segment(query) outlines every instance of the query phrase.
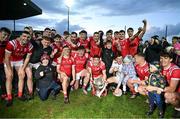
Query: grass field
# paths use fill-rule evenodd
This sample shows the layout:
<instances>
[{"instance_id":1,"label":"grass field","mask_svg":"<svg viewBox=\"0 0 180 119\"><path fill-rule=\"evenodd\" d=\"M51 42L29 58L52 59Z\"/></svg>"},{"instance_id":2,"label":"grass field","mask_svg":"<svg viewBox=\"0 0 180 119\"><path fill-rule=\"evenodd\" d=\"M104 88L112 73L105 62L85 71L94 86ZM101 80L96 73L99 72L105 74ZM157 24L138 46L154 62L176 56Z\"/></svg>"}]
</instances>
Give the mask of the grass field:
<instances>
[{"instance_id":1,"label":"grass field","mask_svg":"<svg viewBox=\"0 0 180 119\"><path fill-rule=\"evenodd\" d=\"M144 114L148 109L148 105L145 101L146 97L142 96L139 96L135 99L131 99L129 98L130 94L126 95L122 95L121 97L116 97L111 94L113 93L111 93L106 97L104 97L100 99L96 97L91 96L90 94L86 95L83 95L81 90L77 91L75 91L71 92L70 97L70 104L64 104L62 94L59 94L56 100L52 100L50 97L47 101L41 101L37 96L32 100L23 102L16 99L15 99L12 107L5 107L5 105L3 101L0 102L0 118L11 118L9 117L18 118L126 118L146 118L148 117ZM171 116L172 110L173 108L169 105L168 105L166 110L165 117L167 118ZM151 117L152 118L157 118L158 113L156 108L156 110L154 113Z\"/></svg>"}]
</instances>

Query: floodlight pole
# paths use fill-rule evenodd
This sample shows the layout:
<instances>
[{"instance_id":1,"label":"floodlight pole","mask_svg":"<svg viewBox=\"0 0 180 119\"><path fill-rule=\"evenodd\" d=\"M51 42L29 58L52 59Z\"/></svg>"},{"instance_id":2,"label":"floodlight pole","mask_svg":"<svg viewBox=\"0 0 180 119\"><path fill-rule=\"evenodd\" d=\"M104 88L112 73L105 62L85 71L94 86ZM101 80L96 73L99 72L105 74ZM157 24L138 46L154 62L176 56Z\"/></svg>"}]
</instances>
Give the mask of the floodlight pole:
<instances>
[{"instance_id":1,"label":"floodlight pole","mask_svg":"<svg viewBox=\"0 0 180 119\"><path fill-rule=\"evenodd\" d=\"M69 33L69 18L70 8L71 7L67 6L68 10L68 28L67 29Z\"/></svg>"},{"instance_id":2,"label":"floodlight pole","mask_svg":"<svg viewBox=\"0 0 180 119\"><path fill-rule=\"evenodd\" d=\"M16 26L15 21L16 20L13 20L14 24L13 23L14 27L14 31L16 31L15 26Z\"/></svg>"}]
</instances>

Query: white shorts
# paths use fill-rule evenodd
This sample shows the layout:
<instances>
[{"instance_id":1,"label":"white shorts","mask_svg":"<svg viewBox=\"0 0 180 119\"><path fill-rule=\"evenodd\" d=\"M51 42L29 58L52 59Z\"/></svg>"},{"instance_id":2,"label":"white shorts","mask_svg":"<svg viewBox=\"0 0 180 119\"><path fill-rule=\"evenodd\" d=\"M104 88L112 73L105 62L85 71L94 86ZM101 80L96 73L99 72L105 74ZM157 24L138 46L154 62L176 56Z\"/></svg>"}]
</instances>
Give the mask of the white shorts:
<instances>
[{"instance_id":1,"label":"white shorts","mask_svg":"<svg viewBox=\"0 0 180 119\"><path fill-rule=\"evenodd\" d=\"M29 63L29 67L31 68L35 68L36 69L40 66L40 62L36 63L32 64L34 63Z\"/></svg>"},{"instance_id":2,"label":"white shorts","mask_svg":"<svg viewBox=\"0 0 180 119\"><path fill-rule=\"evenodd\" d=\"M80 80L81 76L83 72L83 70L82 70L78 73L76 73L76 80Z\"/></svg>"},{"instance_id":3,"label":"white shorts","mask_svg":"<svg viewBox=\"0 0 180 119\"><path fill-rule=\"evenodd\" d=\"M12 61L10 62L12 67L20 67L24 64L23 61L24 60L19 60L21 61ZM4 64L4 67L6 67L6 64Z\"/></svg>"},{"instance_id":4,"label":"white shorts","mask_svg":"<svg viewBox=\"0 0 180 119\"><path fill-rule=\"evenodd\" d=\"M122 82L124 77L123 73L119 74L121 75L116 75L115 78L117 83L120 82Z\"/></svg>"}]
</instances>

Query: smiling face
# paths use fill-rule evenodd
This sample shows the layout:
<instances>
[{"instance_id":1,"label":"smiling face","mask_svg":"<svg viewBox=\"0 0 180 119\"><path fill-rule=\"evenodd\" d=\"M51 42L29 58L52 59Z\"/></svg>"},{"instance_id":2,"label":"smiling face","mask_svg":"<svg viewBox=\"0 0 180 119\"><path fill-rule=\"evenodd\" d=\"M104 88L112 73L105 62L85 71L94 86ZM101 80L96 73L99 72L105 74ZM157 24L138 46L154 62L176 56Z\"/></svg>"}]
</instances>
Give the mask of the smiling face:
<instances>
[{"instance_id":1,"label":"smiling face","mask_svg":"<svg viewBox=\"0 0 180 119\"><path fill-rule=\"evenodd\" d=\"M64 49L63 47L63 55L65 56L69 56L70 55L70 51L71 51L69 47L65 47Z\"/></svg>"},{"instance_id":2,"label":"smiling face","mask_svg":"<svg viewBox=\"0 0 180 119\"><path fill-rule=\"evenodd\" d=\"M127 31L128 36L131 37L133 36L134 31L130 29L130 30Z\"/></svg>"},{"instance_id":3,"label":"smiling face","mask_svg":"<svg viewBox=\"0 0 180 119\"><path fill-rule=\"evenodd\" d=\"M118 63L119 64L123 63L122 62L122 56L118 56L116 59L116 60Z\"/></svg>"},{"instance_id":4,"label":"smiling face","mask_svg":"<svg viewBox=\"0 0 180 119\"><path fill-rule=\"evenodd\" d=\"M43 59L42 61L42 65L45 66L47 66L49 64L49 60L47 59Z\"/></svg>"},{"instance_id":5,"label":"smiling face","mask_svg":"<svg viewBox=\"0 0 180 119\"><path fill-rule=\"evenodd\" d=\"M78 52L79 57L80 56L84 56L85 53L85 49L79 49Z\"/></svg>"},{"instance_id":6,"label":"smiling face","mask_svg":"<svg viewBox=\"0 0 180 119\"><path fill-rule=\"evenodd\" d=\"M9 34L6 32L5 31L1 31L0 34L0 41L5 41L9 38Z\"/></svg>"},{"instance_id":7,"label":"smiling face","mask_svg":"<svg viewBox=\"0 0 180 119\"><path fill-rule=\"evenodd\" d=\"M29 43L30 39L31 39L30 34L22 33L22 35L20 37L20 41L21 45L25 46L26 45Z\"/></svg>"},{"instance_id":8,"label":"smiling face","mask_svg":"<svg viewBox=\"0 0 180 119\"><path fill-rule=\"evenodd\" d=\"M160 63L163 68L167 68L171 65L172 59L169 57L164 56L160 56Z\"/></svg>"},{"instance_id":9,"label":"smiling face","mask_svg":"<svg viewBox=\"0 0 180 119\"><path fill-rule=\"evenodd\" d=\"M94 59L93 57L93 62L94 66L97 66L100 62L100 58L96 57Z\"/></svg>"},{"instance_id":10,"label":"smiling face","mask_svg":"<svg viewBox=\"0 0 180 119\"><path fill-rule=\"evenodd\" d=\"M86 40L87 36L87 34L85 33L80 33L80 37L82 40Z\"/></svg>"},{"instance_id":11,"label":"smiling face","mask_svg":"<svg viewBox=\"0 0 180 119\"><path fill-rule=\"evenodd\" d=\"M119 38L122 40L125 39L125 33L124 32L120 32L119 34Z\"/></svg>"}]
</instances>

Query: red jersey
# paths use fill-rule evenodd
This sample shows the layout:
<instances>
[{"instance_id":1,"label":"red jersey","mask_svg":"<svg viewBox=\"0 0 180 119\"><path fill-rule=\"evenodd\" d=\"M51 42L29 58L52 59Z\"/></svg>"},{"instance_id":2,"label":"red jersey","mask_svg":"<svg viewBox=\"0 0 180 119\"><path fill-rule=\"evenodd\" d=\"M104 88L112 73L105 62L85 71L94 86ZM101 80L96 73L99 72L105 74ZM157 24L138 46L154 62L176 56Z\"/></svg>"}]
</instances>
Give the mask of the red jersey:
<instances>
[{"instance_id":1,"label":"red jersey","mask_svg":"<svg viewBox=\"0 0 180 119\"><path fill-rule=\"evenodd\" d=\"M85 55L81 57L82 56L78 56L78 54L75 54L74 58L74 62L76 73L78 73L84 69L86 68L86 64L89 58L89 54L87 53L85 53Z\"/></svg>"},{"instance_id":2,"label":"red jersey","mask_svg":"<svg viewBox=\"0 0 180 119\"><path fill-rule=\"evenodd\" d=\"M101 61L99 64L100 65L94 66L91 60L88 64L88 67L91 68L92 74L93 79L94 78L100 76L98 75L102 75L102 71L105 70L106 70L104 62Z\"/></svg>"},{"instance_id":3,"label":"red jersey","mask_svg":"<svg viewBox=\"0 0 180 119\"><path fill-rule=\"evenodd\" d=\"M122 39L124 40L119 40L119 43L121 51L122 57L124 57L129 54L129 39Z\"/></svg>"},{"instance_id":4,"label":"red jersey","mask_svg":"<svg viewBox=\"0 0 180 119\"><path fill-rule=\"evenodd\" d=\"M137 73L139 78L141 79L139 80L145 80L145 77L148 77L150 73L149 72L149 66L147 62L145 62L143 66L141 66L137 64L135 64L135 68L136 72Z\"/></svg>"},{"instance_id":5,"label":"red jersey","mask_svg":"<svg viewBox=\"0 0 180 119\"><path fill-rule=\"evenodd\" d=\"M67 58L62 57L61 64L59 61L57 65L60 65L60 70L59 68L60 71L65 73L68 77L71 77L72 73L72 66L74 63L73 59L71 57Z\"/></svg>"},{"instance_id":6,"label":"red jersey","mask_svg":"<svg viewBox=\"0 0 180 119\"><path fill-rule=\"evenodd\" d=\"M23 60L25 55L30 54L31 55L33 50L33 46L30 42L26 45L25 46L21 46L21 45L18 39L14 39L16 40L9 41L6 47L6 50L5 51L9 53L11 53L11 57L10 61L18 61Z\"/></svg>"},{"instance_id":7,"label":"red jersey","mask_svg":"<svg viewBox=\"0 0 180 119\"><path fill-rule=\"evenodd\" d=\"M93 57L96 55L100 57L101 57L102 50L99 44L98 46L94 40L91 40L90 45L90 56Z\"/></svg>"},{"instance_id":8,"label":"red jersey","mask_svg":"<svg viewBox=\"0 0 180 119\"><path fill-rule=\"evenodd\" d=\"M54 43L52 43L51 46L53 51L52 51L53 53L56 49L57 51L57 52L54 56L53 61L57 63L58 56L59 58L62 52L63 48L63 46L62 45L58 45Z\"/></svg>"},{"instance_id":9,"label":"red jersey","mask_svg":"<svg viewBox=\"0 0 180 119\"><path fill-rule=\"evenodd\" d=\"M115 38L113 38L112 41L112 51L115 53L117 53L117 49L119 41L119 39Z\"/></svg>"},{"instance_id":10,"label":"red jersey","mask_svg":"<svg viewBox=\"0 0 180 119\"><path fill-rule=\"evenodd\" d=\"M90 39L83 40L80 38L79 37L79 42L80 46L84 46L85 49L89 49L90 41Z\"/></svg>"},{"instance_id":11,"label":"red jersey","mask_svg":"<svg viewBox=\"0 0 180 119\"><path fill-rule=\"evenodd\" d=\"M5 41L1 42L0 40L0 57L1 55L0 60L0 64L2 64L4 59L5 51L6 46L8 42L9 41Z\"/></svg>"},{"instance_id":12,"label":"red jersey","mask_svg":"<svg viewBox=\"0 0 180 119\"><path fill-rule=\"evenodd\" d=\"M129 51L130 55L135 56L133 55L137 54L137 50L139 45L140 40L139 37L136 37L134 40L130 41L129 47Z\"/></svg>"},{"instance_id":13,"label":"red jersey","mask_svg":"<svg viewBox=\"0 0 180 119\"><path fill-rule=\"evenodd\" d=\"M162 70L162 74L165 76L168 83L169 85L170 83L170 81L173 80L180 80L180 69L177 65L173 64L171 64L169 68L165 69ZM176 91L180 92L180 87L179 85Z\"/></svg>"}]
</instances>

